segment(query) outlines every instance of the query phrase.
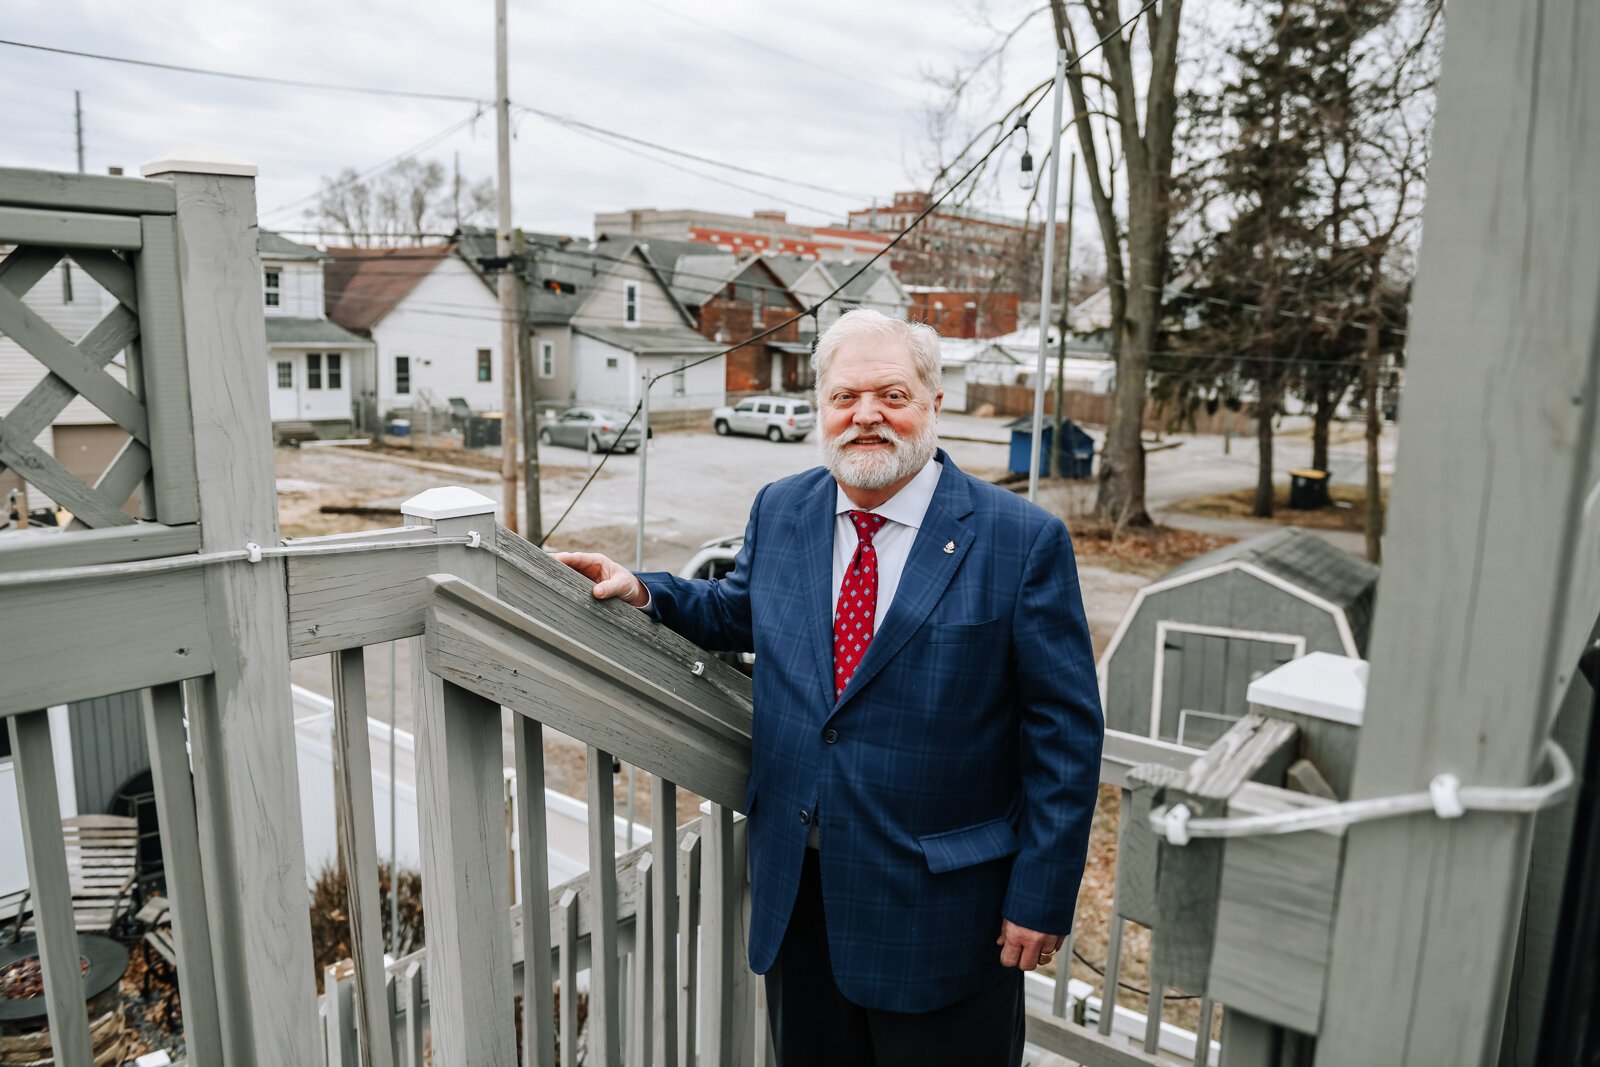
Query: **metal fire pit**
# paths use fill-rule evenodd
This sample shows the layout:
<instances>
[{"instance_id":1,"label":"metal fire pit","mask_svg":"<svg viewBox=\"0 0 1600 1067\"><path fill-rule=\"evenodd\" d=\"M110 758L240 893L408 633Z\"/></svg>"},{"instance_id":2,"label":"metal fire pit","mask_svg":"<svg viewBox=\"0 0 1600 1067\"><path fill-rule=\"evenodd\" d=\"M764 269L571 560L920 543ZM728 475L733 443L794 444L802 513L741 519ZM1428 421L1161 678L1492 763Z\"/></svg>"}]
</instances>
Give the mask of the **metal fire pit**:
<instances>
[{"instance_id":1,"label":"metal fire pit","mask_svg":"<svg viewBox=\"0 0 1600 1067\"><path fill-rule=\"evenodd\" d=\"M80 965L87 963L83 978L87 1014L90 1022L95 1063L119 1063L123 1044L120 980L127 969L129 959L127 949L115 940L95 935L79 935ZM50 1054L46 996L42 994L20 998L0 997L0 1064L31 1061ZM20 961L38 957L39 949L35 939L29 938L0 949L0 971Z\"/></svg>"}]
</instances>

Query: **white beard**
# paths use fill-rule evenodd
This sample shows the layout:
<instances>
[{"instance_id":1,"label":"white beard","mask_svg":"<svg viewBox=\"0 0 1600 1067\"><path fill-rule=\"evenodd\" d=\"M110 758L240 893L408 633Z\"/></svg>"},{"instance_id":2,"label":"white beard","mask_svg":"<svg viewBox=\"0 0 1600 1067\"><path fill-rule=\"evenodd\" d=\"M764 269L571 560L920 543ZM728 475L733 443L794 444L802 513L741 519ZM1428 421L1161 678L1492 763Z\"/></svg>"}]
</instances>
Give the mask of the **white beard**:
<instances>
[{"instance_id":1,"label":"white beard","mask_svg":"<svg viewBox=\"0 0 1600 1067\"><path fill-rule=\"evenodd\" d=\"M922 430L910 438L903 437L882 423L864 430L853 425L834 438L819 437L823 462L835 479L845 486L869 491L883 489L922 470L933 457L937 447L936 420L930 415ZM854 452L844 448L848 443L863 435L878 436L893 447L888 451Z\"/></svg>"}]
</instances>

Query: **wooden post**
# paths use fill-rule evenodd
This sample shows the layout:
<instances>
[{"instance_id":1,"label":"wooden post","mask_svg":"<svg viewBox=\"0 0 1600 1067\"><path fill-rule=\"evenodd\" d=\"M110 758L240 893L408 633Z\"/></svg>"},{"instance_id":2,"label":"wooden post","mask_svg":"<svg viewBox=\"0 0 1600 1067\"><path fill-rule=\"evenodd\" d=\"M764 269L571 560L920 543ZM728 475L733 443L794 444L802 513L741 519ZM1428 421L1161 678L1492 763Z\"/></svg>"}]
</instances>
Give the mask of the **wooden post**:
<instances>
[{"instance_id":1,"label":"wooden post","mask_svg":"<svg viewBox=\"0 0 1600 1067\"><path fill-rule=\"evenodd\" d=\"M514 713L513 724L519 830L518 855L523 887L521 902L524 972L523 999L523 1064L553 1067L556 1036L551 1001L554 986L551 966L552 948L548 886L548 834L545 794L544 754L541 723Z\"/></svg>"},{"instance_id":2,"label":"wooden post","mask_svg":"<svg viewBox=\"0 0 1600 1067\"><path fill-rule=\"evenodd\" d=\"M514 1067L517 1061L513 1028L512 965L507 923L509 860L504 844L502 805L503 764L500 709L494 702L446 682L428 671L423 655L412 656L417 705L417 779L422 838L423 891L430 949L427 960L434 1057L441 1063L494 1067ZM495 537L494 502L470 489L453 487L428 490L402 506L407 523L431 523L442 537L474 533ZM441 546L439 567L482 588L495 588L495 558L486 551L462 546Z\"/></svg>"},{"instance_id":3,"label":"wooden post","mask_svg":"<svg viewBox=\"0 0 1600 1067\"><path fill-rule=\"evenodd\" d=\"M285 582L282 561L205 567L205 598L213 639L213 673L191 690L191 739L221 1022L230 1064L312 1063L320 1060L293 716L289 687ZM224 152L191 152L143 165L141 174L171 181L177 202L177 250L189 399L199 493L200 547L203 552L243 549L247 543L274 545L278 535L267 391L261 267L256 245L255 166Z\"/></svg>"},{"instance_id":4,"label":"wooden post","mask_svg":"<svg viewBox=\"0 0 1600 1067\"><path fill-rule=\"evenodd\" d=\"M1442 771L1475 786L1521 786L1541 776L1541 746L1595 616L1599 515L1583 513L1595 476L1600 274L1600 199L1600 85L1590 62L1600 51L1600 22L1587 0L1552 0L1532 5L1463 0L1451 10L1408 355L1405 443L1398 456L1383 582L1373 630L1371 682L1351 793L1357 799L1422 789ZM1316 1065L1490 1063L1498 1051L1528 861L1531 816L1471 814L1450 822L1428 815L1353 826L1349 832Z\"/></svg>"}]
</instances>

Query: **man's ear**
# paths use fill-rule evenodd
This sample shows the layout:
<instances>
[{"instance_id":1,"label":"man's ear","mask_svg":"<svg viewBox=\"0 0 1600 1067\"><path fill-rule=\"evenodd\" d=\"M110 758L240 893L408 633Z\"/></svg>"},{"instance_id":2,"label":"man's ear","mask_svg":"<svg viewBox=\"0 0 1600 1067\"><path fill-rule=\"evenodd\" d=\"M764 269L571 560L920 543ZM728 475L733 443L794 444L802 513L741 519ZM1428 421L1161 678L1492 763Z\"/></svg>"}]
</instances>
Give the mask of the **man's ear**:
<instances>
[{"instance_id":1,"label":"man's ear","mask_svg":"<svg viewBox=\"0 0 1600 1067\"><path fill-rule=\"evenodd\" d=\"M934 395L932 407L934 412L936 415L940 410L944 393L941 391Z\"/></svg>"}]
</instances>

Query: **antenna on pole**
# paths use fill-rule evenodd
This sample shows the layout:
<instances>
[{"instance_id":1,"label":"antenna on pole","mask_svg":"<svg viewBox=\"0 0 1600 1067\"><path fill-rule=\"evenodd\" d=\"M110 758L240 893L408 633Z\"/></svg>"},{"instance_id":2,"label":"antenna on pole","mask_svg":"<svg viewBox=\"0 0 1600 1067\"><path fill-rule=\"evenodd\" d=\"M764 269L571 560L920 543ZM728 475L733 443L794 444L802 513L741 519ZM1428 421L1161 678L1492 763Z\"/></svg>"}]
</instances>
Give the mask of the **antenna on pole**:
<instances>
[{"instance_id":1,"label":"antenna on pole","mask_svg":"<svg viewBox=\"0 0 1600 1067\"><path fill-rule=\"evenodd\" d=\"M81 91L74 90L75 112L76 152L77 172L81 174L85 173L85 162L83 124L83 116L81 102Z\"/></svg>"}]
</instances>

